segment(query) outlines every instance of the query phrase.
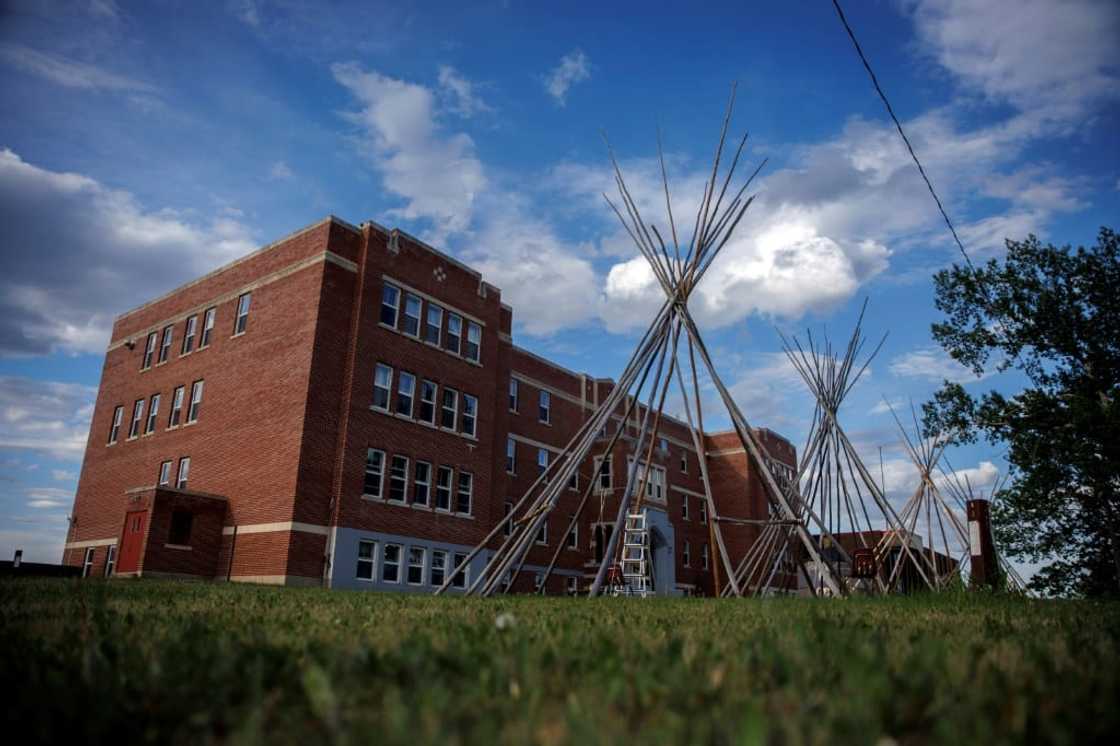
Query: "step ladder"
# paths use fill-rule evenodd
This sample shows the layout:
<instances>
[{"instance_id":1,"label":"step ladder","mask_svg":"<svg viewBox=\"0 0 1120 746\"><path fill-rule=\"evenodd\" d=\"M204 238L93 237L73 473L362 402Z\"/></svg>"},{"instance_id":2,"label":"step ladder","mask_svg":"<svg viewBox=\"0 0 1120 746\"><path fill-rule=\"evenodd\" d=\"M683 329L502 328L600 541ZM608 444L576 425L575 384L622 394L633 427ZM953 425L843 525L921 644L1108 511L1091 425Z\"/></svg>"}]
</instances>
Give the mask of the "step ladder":
<instances>
[{"instance_id":1,"label":"step ladder","mask_svg":"<svg viewBox=\"0 0 1120 746\"><path fill-rule=\"evenodd\" d=\"M649 537L646 510L626 515L624 538L621 563L622 575L625 585L625 595L636 595L644 598L654 593L650 581L650 568Z\"/></svg>"}]
</instances>

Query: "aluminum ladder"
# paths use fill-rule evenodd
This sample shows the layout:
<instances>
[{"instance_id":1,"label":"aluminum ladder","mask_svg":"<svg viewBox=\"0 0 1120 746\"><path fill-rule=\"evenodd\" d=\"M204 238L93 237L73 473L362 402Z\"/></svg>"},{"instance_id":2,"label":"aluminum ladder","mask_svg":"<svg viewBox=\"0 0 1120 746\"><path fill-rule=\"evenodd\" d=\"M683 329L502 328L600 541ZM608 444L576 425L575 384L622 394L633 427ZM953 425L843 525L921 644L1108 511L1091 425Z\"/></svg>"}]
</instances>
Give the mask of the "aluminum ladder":
<instances>
[{"instance_id":1,"label":"aluminum ladder","mask_svg":"<svg viewBox=\"0 0 1120 746\"><path fill-rule=\"evenodd\" d=\"M621 562L623 578L627 595L636 595L644 598L653 594L650 579L650 571L649 536L646 511L644 509L639 512L628 514L626 518L622 558Z\"/></svg>"}]
</instances>

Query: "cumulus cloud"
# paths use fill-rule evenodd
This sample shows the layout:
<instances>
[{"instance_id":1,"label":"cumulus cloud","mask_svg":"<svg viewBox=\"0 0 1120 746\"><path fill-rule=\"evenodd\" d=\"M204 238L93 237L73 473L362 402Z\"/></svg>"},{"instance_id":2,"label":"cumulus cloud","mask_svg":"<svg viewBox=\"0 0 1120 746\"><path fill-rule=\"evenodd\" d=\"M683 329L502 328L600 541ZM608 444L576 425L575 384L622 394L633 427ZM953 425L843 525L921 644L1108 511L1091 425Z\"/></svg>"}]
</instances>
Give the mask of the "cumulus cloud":
<instances>
[{"instance_id":1,"label":"cumulus cloud","mask_svg":"<svg viewBox=\"0 0 1120 746\"><path fill-rule=\"evenodd\" d=\"M69 461L80 461L85 448L96 395L96 387L77 384L37 380L18 377L0 377L0 448L38 452ZM41 488L48 491L56 488Z\"/></svg>"},{"instance_id":2,"label":"cumulus cloud","mask_svg":"<svg viewBox=\"0 0 1120 746\"><path fill-rule=\"evenodd\" d=\"M57 350L72 352L101 352L107 344L113 316L179 285L185 277L197 276L251 250L255 245L245 225L230 215L219 216L206 223L170 209L148 211L127 191L112 189L89 177L75 173L51 171L26 162L9 149L0 149L0 221L5 227L2 252L5 257L5 273L0 279L0 354L42 354Z\"/></svg>"},{"instance_id":3,"label":"cumulus cloud","mask_svg":"<svg viewBox=\"0 0 1120 746\"><path fill-rule=\"evenodd\" d=\"M441 94L447 102L449 110L464 118L470 118L477 114L492 111L491 107L475 93L473 83L464 77L454 68L450 66L444 65L439 67L438 82Z\"/></svg>"},{"instance_id":4,"label":"cumulus cloud","mask_svg":"<svg viewBox=\"0 0 1120 746\"><path fill-rule=\"evenodd\" d=\"M67 508L72 505L74 495L73 491L47 487L37 487L26 490L28 499L27 506L37 510L45 510Z\"/></svg>"},{"instance_id":5,"label":"cumulus cloud","mask_svg":"<svg viewBox=\"0 0 1120 746\"><path fill-rule=\"evenodd\" d=\"M568 93L572 86L591 77L590 59L580 50L576 49L561 58L559 65L548 73L544 81L545 89L560 106L565 106Z\"/></svg>"},{"instance_id":6,"label":"cumulus cloud","mask_svg":"<svg viewBox=\"0 0 1120 746\"><path fill-rule=\"evenodd\" d=\"M889 365L890 372L899 377L923 379L937 383L947 380L961 383L979 380L971 370L949 357L943 350L933 347L925 347L895 357Z\"/></svg>"},{"instance_id":7,"label":"cumulus cloud","mask_svg":"<svg viewBox=\"0 0 1120 746\"><path fill-rule=\"evenodd\" d=\"M62 86L79 89L142 93L151 93L156 90L154 86L145 82L104 70L92 64L78 61L40 51L21 45L0 43L0 58L9 65Z\"/></svg>"}]
</instances>

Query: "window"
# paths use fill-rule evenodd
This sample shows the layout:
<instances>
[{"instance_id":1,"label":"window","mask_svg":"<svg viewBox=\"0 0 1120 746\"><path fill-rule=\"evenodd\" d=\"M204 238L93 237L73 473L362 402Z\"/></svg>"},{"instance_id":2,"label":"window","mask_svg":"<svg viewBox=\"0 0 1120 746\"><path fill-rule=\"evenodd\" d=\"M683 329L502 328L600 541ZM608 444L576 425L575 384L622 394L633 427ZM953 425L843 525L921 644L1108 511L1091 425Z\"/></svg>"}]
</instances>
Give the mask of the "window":
<instances>
[{"instance_id":1,"label":"window","mask_svg":"<svg viewBox=\"0 0 1120 746\"><path fill-rule=\"evenodd\" d=\"M373 581L374 578L376 542L372 541L363 540L358 543L358 550L356 570L356 579L366 581Z\"/></svg>"},{"instance_id":2,"label":"window","mask_svg":"<svg viewBox=\"0 0 1120 746\"><path fill-rule=\"evenodd\" d=\"M112 575L115 568L116 546L114 545L110 545L107 550L104 572L104 576L108 577Z\"/></svg>"},{"instance_id":3,"label":"window","mask_svg":"<svg viewBox=\"0 0 1120 746\"><path fill-rule=\"evenodd\" d=\"M388 412L391 392L392 378L393 369L386 365L378 363L375 369L373 403L373 407Z\"/></svg>"},{"instance_id":4,"label":"window","mask_svg":"<svg viewBox=\"0 0 1120 746\"><path fill-rule=\"evenodd\" d=\"M423 380L420 385L419 420L428 424L435 425L435 413L437 390L437 386L434 382L427 380Z\"/></svg>"},{"instance_id":5,"label":"window","mask_svg":"<svg viewBox=\"0 0 1120 746\"><path fill-rule=\"evenodd\" d=\"M455 354L460 354L461 350L462 334L462 319L459 315L448 312L447 337L445 345L447 350Z\"/></svg>"},{"instance_id":6,"label":"window","mask_svg":"<svg viewBox=\"0 0 1120 746\"><path fill-rule=\"evenodd\" d=\"M203 325L199 346L200 349L208 347L212 339L216 315L216 308L211 308L206 310L204 314Z\"/></svg>"},{"instance_id":7,"label":"window","mask_svg":"<svg viewBox=\"0 0 1120 746\"><path fill-rule=\"evenodd\" d=\"M368 448L367 453L363 486L363 494L378 498L382 497L384 470L384 462L385 456L384 452L373 448Z\"/></svg>"},{"instance_id":8,"label":"window","mask_svg":"<svg viewBox=\"0 0 1120 746\"><path fill-rule=\"evenodd\" d=\"M174 389L173 398L169 419L168 428L179 426L185 390L185 386L179 386Z\"/></svg>"},{"instance_id":9,"label":"window","mask_svg":"<svg viewBox=\"0 0 1120 746\"><path fill-rule=\"evenodd\" d=\"M160 402L160 394L157 393L151 396L148 411L148 416L145 428L145 434L150 434L155 431Z\"/></svg>"},{"instance_id":10,"label":"window","mask_svg":"<svg viewBox=\"0 0 1120 746\"><path fill-rule=\"evenodd\" d=\"M181 349L181 355L189 354L193 350L197 324L197 315L187 318L186 323L184 338Z\"/></svg>"},{"instance_id":11,"label":"window","mask_svg":"<svg viewBox=\"0 0 1120 746\"><path fill-rule=\"evenodd\" d=\"M85 551L83 561L82 577L87 577L91 575L92 571L95 549L92 547L88 547Z\"/></svg>"},{"instance_id":12,"label":"window","mask_svg":"<svg viewBox=\"0 0 1120 746\"><path fill-rule=\"evenodd\" d=\"M549 450L542 448L538 448L537 461L539 472L543 474L547 470L549 463Z\"/></svg>"},{"instance_id":13,"label":"window","mask_svg":"<svg viewBox=\"0 0 1120 746\"><path fill-rule=\"evenodd\" d=\"M534 591L539 593L542 588L544 581L543 572L536 572L534 575Z\"/></svg>"},{"instance_id":14,"label":"window","mask_svg":"<svg viewBox=\"0 0 1120 746\"><path fill-rule=\"evenodd\" d=\"M689 503L690 501L688 495L682 495L682 510L681 515L683 520L687 521L690 520L689 511Z\"/></svg>"},{"instance_id":15,"label":"window","mask_svg":"<svg viewBox=\"0 0 1120 746\"><path fill-rule=\"evenodd\" d=\"M128 436L130 439L137 437L140 431L140 427L143 417L144 399L135 400L133 416Z\"/></svg>"},{"instance_id":16,"label":"window","mask_svg":"<svg viewBox=\"0 0 1120 746\"><path fill-rule=\"evenodd\" d=\"M665 498L665 471L660 466L649 467L645 462L639 462L635 474L635 484L640 485L645 482L645 498L655 501L663 502ZM632 457L628 463L633 464Z\"/></svg>"},{"instance_id":17,"label":"window","mask_svg":"<svg viewBox=\"0 0 1120 746\"><path fill-rule=\"evenodd\" d=\"M441 342L441 335L443 316L443 309L436 304L428 303L423 338L427 342L439 346Z\"/></svg>"},{"instance_id":18,"label":"window","mask_svg":"<svg viewBox=\"0 0 1120 746\"><path fill-rule=\"evenodd\" d=\"M424 578L424 568L426 556L426 551L424 547L410 546L408 552L407 582L411 585L422 585Z\"/></svg>"},{"instance_id":19,"label":"window","mask_svg":"<svg viewBox=\"0 0 1120 746\"><path fill-rule=\"evenodd\" d=\"M512 515L514 502L506 500L504 504L504 511L505 519L503 527L503 535L508 536L512 535L513 525L513 520Z\"/></svg>"},{"instance_id":20,"label":"window","mask_svg":"<svg viewBox=\"0 0 1120 746\"><path fill-rule=\"evenodd\" d=\"M688 459L687 452L682 451L681 456L680 464L680 468L682 473L688 473Z\"/></svg>"},{"instance_id":21,"label":"window","mask_svg":"<svg viewBox=\"0 0 1120 746\"><path fill-rule=\"evenodd\" d=\"M707 514L707 504L706 499L700 499L700 524L707 524L708 517Z\"/></svg>"},{"instance_id":22,"label":"window","mask_svg":"<svg viewBox=\"0 0 1120 746\"><path fill-rule=\"evenodd\" d=\"M188 481L190 468L190 457L181 457L179 463L176 484L176 488L181 490L186 489Z\"/></svg>"},{"instance_id":23,"label":"window","mask_svg":"<svg viewBox=\"0 0 1120 746\"><path fill-rule=\"evenodd\" d=\"M467 327L467 338L465 350L465 357L470 360L478 363L480 359L481 331L481 326L473 322L468 322Z\"/></svg>"},{"instance_id":24,"label":"window","mask_svg":"<svg viewBox=\"0 0 1120 746\"><path fill-rule=\"evenodd\" d=\"M569 480L568 489L574 491L579 491L579 474L578 470L573 472Z\"/></svg>"},{"instance_id":25,"label":"window","mask_svg":"<svg viewBox=\"0 0 1120 746\"><path fill-rule=\"evenodd\" d=\"M507 473L514 474L516 473L516 441L512 438L507 438L506 453L506 469Z\"/></svg>"},{"instance_id":26,"label":"window","mask_svg":"<svg viewBox=\"0 0 1120 746\"><path fill-rule=\"evenodd\" d=\"M435 508L441 510L450 511L453 476L453 471L451 467L441 466L437 470L437 477L435 493Z\"/></svg>"},{"instance_id":27,"label":"window","mask_svg":"<svg viewBox=\"0 0 1120 746\"><path fill-rule=\"evenodd\" d=\"M170 460L166 460L161 463L158 478L158 486L167 486L170 484L172 461Z\"/></svg>"},{"instance_id":28,"label":"window","mask_svg":"<svg viewBox=\"0 0 1120 746\"><path fill-rule=\"evenodd\" d=\"M413 504L429 505L429 499L431 479L431 464L427 462L417 461L415 464L413 494Z\"/></svg>"},{"instance_id":29,"label":"window","mask_svg":"<svg viewBox=\"0 0 1120 746\"><path fill-rule=\"evenodd\" d=\"M382 559L382 570L381 581L389 583L399 583L400 579L400 567L402 546L397 544L385 544Z\"/></svg>"},{"instance_id":30,"label":"window","mask_svg":"<svg viewBox=\"0 0 1120 746\"><path fill-rule=\"evenodd\" d=\"M519 384L517 379L511 377L509 387L509 410L517 414L519 405Z\"/></svg>"},{"instance_id":31,"label":"window","mask_svg":"<svg viewBox=\"0 0 1120 746\"><path fill-rule=\"evenodd\" d=\"M420 332L421 310L421 299L417 296L406 292L405 297L402 331L409 336L418 337Z\"/></svg>"},{"instance_id":32,"label":"window","mask_svg":"<svg viewBox=\"0 0 1120 746\"><path fill-rule=\"evenodd\" d=\"M457 408L458 393L456 390L444 387L442 393L441 420L441 426L447 429L456 430Z\"/></svg>"},{"instance_id":33,"label":"window","mask_svg":"<svg viewBox=\"0 0 1120 746\"><path fill-rule=\"evenodd\" d=\"M192 385L190 403L188 409L186 423L192 423L197 421L200 409L204 385L204 380L194 381Z\"/></svg>"},{"instance_id":34,"label":"window","mask_svg":"<svg viewBox=\"0 0 1120 746\"><path fill-rule=\"evenodd\" d=\"M601 491L612 490L612 462L610 458L598 457L596 460L596 470L598 477L598 483L597 488Z\"/></svg>"},{"instance_id":35,"label":"window","mask_svg":"<svg viewBox=\"0 0 1120 746\"><path fill-rule=\"evenodd\" d=\"M539 421L543 423L550 423L551 413L551 399L550 392L542 390L539 394Z\"/></svg>"},{"instance_id":36,"label":"window","mask_svg":"<svg viewBox=\"0 0 1120 746\"><path fill-rule=\"evenodd\" d=\"M407 489L409 458L404 456L394 455L392 458L389 479L389 490L388 499L392 501L405 502Z\"/></svg>"},{"instance_id":37,"label":"window","mask_svg":"<svg viewBox=\"0 0 1120 746\"><path fill-rule=\"evenodd\" d=\"M709 569L709 545L705 543L702 547L702 568L705 570Z\"/></svg>"},{"instance_id":38,"label":"window","mask_svg":"<svg viewBox=\"0 0 1120 746\"><path fill-rule=\"evenodd\" d=\"M432 554L430 570L429 581L432 586L439 587L443 585L445 579L447 552L443 550L433 549Z\"/></svg>"},{"instance_id":39,"label":"window","mask_svg":"<svg viewBox=\"0 0 1120 746\"><path fill-rule=\"evenodd\" d=\"M573 522L575 518L575 514L569 514L568 518L571 525L571 529L566 538L566 547L569 549L578 550L578 522Z\"/></svg>"},{"instance_id":40,"label":"window","mask_svg":"<svg viewBox=\"0 0 1120 746\"><path fill-rule=\"evenodd\" d=\"M398 377L396 412L410 418L413 412L413 406L415 387L415 375L400 370Z\"/></svg>"},{"instance_id":41,"label":"window","mask_svg":"<svg viewBox=\"0 0 1120 746\"><path fill-rule=\"evenodd\" d=\"M185 510L174 510L171 515L170 525L167 543L174 545L185 546L190 545L191 532L193 521L193 514Z\"/></svg>"},{"instance_id":42,"label":"window","mask_svg":"<svg viewBox=\"0 0 1120 746\"><path fill-rule=\"evenodd\" d=\"M396 329L398 316L400 296L400 290L395 286L386 282L383 286L382 301L380 315L380 322Z\"/></svg>"},{"instance_id":43,"label":"window","mask_svg":"<svg viewBox=\"0 0 1120 746\"><path fill-rule=\"evenodd\" d=\"M547 545L548 541L548 523L546 518L541 524L535 538L535 542L540 545Z\"/></svg>"},{"instance_id":44,"label":"window","mask_svg":"<svg viewBox=\"0 0 1120 746\"><path fill-rule=\"evenodd\" d=\"M473 487L473 474L467 471L459 470L458 487L456 498L456 512L469 515L471 512L471 507Z\"/></svg>"},{"instance_id":45,"label":"window","mask_svg":"<svg viewBox=\"0 0 1120 746\"><path fill-rule=\"evenodd\" d=\"M463 409L461 421L461 429L463 434L474 437L476 435L478 406L478 402L477 397L463 393Z\"/></svg>"},{"instance_id":46,"label":"window","mask_svg":"<svg viewBox=\"0 0 1120 746\"><path fill-rule=\"evenodd\" d=\"M238 299L237 310L235 320L234 335L242 334L246 331L248 314L250 309L251 293L244 293Z\"/></svg>"},{"instance_id":47,"label":"window","mask_svg":"<svg viewBox=\"0 0 1120 746\"><path fill-rule=\"evenodd\" d=\"M169 325L163 328L161 345L158 358L158 363L163 363L167 361L172 342L174 325Z\"/></svg>"},{"instance_id":48,"label":"window","mask_svg":"<svg viewBox=\"0 0 1120 746\"><path fill-rule=\"evenodd\" d=\"M667 454L669 451L669 443L667 439L663 437L660 437L658 447L660 451Z\"/></svg>"},{"instance_id":49,"label":"window","mask_svg":"<svg viewBox=\"0 0 1120 746\"><path fill-rule=\"evenodd\" d=\"M459 589L464 589L467 587L469 571L469 565L453 576L451 587ZM457 552L453 554L454 569L457 569L466 562L467 554Z\"/></svg>"},{"instance_id":50,"label":"window","mask_svg":"<svg viewBox=\"0 0 1120 746\"><path fill-rule=\"evenodd\" d=\"M577 596L579 592L578 584L580 579L576 576L566 576L566 591L569 596Z\"/></svg>"},{"instance_id":51,"label":"window","mask_svg":"<svg viewBox=\"0 0 1120 746\"><path fill-rule=\"evenodd\" d=\"M690 567L691 551L690 544L686 539L683 543L682 552L682 563L683 567Z\"/></svg>"},{"instance_id":52,"label":"window","mask_svg":"<svg viewBox=\"0 0 1120 746\"><path fill-rule=\"evenodd\" d=\"M117 406L114 410L108 441L109 445L114 444L118 438L123 416L123 406Z\"/></svg>"},{"instance_id":53,"label":"window","mask_svg":"<svg viewBox=\"0 0 1120 746\"><path fill-rule=\"evenodd\" d=\"M153 360L157 343L158 334L153 332L148 335L142 360L141 371L151 367Z\"/></svg>"}]
</instances>

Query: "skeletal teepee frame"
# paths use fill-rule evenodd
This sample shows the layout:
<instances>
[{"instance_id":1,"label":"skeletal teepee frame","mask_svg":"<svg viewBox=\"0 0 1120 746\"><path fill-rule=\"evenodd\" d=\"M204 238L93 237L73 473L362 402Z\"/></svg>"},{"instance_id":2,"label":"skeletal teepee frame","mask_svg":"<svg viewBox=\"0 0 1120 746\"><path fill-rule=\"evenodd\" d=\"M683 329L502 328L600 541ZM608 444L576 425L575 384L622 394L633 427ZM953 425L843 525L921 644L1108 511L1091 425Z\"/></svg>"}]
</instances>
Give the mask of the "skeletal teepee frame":
<instances>
[{"instance_id":1,"label":"skeletal teepee frame","mask_svg":"<svg viewBox=\"0 0 1120 746\"><path fill-rule=\"evenodd\" d=\"M755 197L745 193L765 162L757 167L737 191L728 192L748 138L745 133L722 177L720 167L735 98L733 86L713 162L689 240L684 244L678 237L660 138L658 151L669 230L667 242L657 227L644 221L608 142L608 148L622 208L603 195L648 264L666 297L612 391L513 507L506 521L499 524L455 567L437 593L445 591L454 579L508 527L508 533L466 590L468 594L488 595L508 590L522 569L536 536L612 417L621 412L623 424L635 417L640 423L613 527L588 595L595 596L603 590L609 567L615 564L627 515L640 511L652 460L666 398L675 380L694 447L698 455L712 541L719 557L714 567L717 587L735 596L742 595L743 562L733 566L720 525L736 520L720 516L713 498L705 452L698 358L720 398L737 436L760 477L770 508L770 519L756 523L783 527L786 543L799 547L798 555L820 569L820 587L836 595L846 592L841 581L822 560L808 525L827 535L826 529L812 509L796 500L796 484L781 488L770 467L770 457L719 376L686 303L732 235ZM598 482L598 473L588 481L563 537L574 530ZM625 428L618 428L604 449L593 454L609 460ZM564 542L560 543L543 575L541 590L555 566ZM687 368L677 355L687 348Z\"/></svg>"}]
</instances>

